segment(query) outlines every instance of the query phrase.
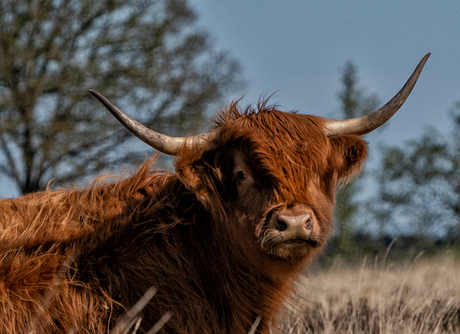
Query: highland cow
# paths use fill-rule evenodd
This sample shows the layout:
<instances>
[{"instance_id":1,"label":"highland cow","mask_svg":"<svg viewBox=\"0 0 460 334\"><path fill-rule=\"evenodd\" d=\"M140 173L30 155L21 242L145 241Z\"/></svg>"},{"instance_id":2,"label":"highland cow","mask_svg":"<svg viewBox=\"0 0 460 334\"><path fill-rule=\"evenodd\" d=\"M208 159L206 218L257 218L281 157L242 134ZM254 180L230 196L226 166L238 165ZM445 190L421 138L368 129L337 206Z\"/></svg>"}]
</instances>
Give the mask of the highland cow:
<instances>
[{"instance_id":1,"label":"highland cow","mask_svg":"<svg viewBox=\"0 0 460 334\"><path fill-rule=\"evenodd\" d=\"M332 226L335 190L337 186L358 173L367 155L367 146L361 136L385 123L402 105L410 93L429 55L420 63L404 87L389 103L373 113L358 119L334 121L312 116L282 112L264 103L240 112L235 102L220 113L213 129L208 133L188 138L171 138L147 129L129 117L97 92L91 91L130 131L159 151L176 156L174 172L152 171L153 159L142 166L131 176L111 183L101 179L86 189L69 189L40 192L0 201L0 333L87 333L124 332L134 326L139 333L148 332L156 323L161 333L247 333L253 326L257 333L267 333L276 327L276 317L297 276L324 246Z\"/></svg>"}]
</instances>

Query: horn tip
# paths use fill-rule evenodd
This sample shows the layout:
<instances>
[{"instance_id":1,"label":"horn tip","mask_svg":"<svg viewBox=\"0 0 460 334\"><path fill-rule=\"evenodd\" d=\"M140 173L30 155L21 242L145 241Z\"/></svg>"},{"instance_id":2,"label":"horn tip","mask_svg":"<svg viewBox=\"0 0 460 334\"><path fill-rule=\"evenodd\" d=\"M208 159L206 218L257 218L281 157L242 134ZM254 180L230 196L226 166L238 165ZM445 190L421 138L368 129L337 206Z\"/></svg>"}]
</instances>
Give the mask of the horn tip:
<instances>
[{"instance_id":1,"label":"horn tip","mask_svg":"<svg viewBox=\"0 0 460 334\"><path fill-rule=\"evenodd\" d=\"M95 96L97 93L98 95L98 92L92 89L88 89L88 92Z\"/></svg>"},{"instance_id":2,"label":"horn tip","mask_svg":"<svg viewBox=\"0 0 460 334\"><path fill-rule=\"evenodd\" d=\"M89 94L90 93L97 99L102 103L104 104L103 100L105 100L105 97L103 95L96 91L92 89L88 89Z\"/></svg>"},{"instance_id":3,"label":"horn tip","mask_svg":"<svg viewBox=\"0 0 460 334\"><path fill-rule=\"evenodd\" d=\"M431 55L431 52L428 53L424 56L420 62L420 63L425 64L428 59Z\"/></svg>"}]
</instances>

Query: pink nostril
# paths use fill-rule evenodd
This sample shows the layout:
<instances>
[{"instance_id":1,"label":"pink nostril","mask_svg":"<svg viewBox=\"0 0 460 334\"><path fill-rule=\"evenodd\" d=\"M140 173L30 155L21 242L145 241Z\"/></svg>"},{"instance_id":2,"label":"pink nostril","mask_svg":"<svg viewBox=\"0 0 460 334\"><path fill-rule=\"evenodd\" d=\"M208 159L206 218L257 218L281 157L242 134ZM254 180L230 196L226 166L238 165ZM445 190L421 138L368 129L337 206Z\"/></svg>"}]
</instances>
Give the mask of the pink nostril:
<instances>
[{"instance_id":1,"label":"pink nostril","mask_svg":"<svg viewBox=\"0 0 460 334\"><path fill-rule=\"evenodd\" d=\"M311 218L312 217L309 217L306 222L305 225L306 229L311 230L313 229L313 222Z\"/></svg>"}]
</instances>

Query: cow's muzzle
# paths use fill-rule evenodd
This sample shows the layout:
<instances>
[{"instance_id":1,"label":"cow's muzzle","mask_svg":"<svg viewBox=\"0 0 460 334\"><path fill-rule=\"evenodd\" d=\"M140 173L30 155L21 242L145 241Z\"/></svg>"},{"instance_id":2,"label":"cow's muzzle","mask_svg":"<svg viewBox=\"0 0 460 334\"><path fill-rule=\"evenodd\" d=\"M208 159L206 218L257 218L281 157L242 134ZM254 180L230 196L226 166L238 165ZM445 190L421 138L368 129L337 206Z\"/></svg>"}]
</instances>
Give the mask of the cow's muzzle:
<instances>
[{"instance_id":1,"label":"cow's muzzle","mask_svg":"<svg viewBox=\"0 0 460 334\"><path fill-rule=\"evenodd\" d=\"M280 239L279 242L286 244L298 245L307 244L311 246L318 246L321 244L317 240L317 236L319 232L319 226L314 213L310 207L304 204L297 204L287 207L285 207L272 214L268 223L268 228L276 231Z\"/></svg>"}]
</instances>

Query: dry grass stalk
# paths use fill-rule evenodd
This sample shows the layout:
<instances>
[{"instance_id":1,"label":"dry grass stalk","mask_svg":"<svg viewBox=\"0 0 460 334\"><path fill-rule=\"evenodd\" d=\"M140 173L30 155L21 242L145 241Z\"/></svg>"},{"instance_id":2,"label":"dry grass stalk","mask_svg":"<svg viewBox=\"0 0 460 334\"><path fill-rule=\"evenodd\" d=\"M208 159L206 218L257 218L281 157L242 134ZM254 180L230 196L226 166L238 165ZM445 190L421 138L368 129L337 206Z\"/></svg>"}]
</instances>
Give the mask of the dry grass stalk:
<instances>
[{"instance_id":1,"label":"dry grass stalk","mask_svg":"<svg viewBox=\"0 0 460 334\"><path fill-rule=\"evenodd\" d=\"M460 333L460 264L450 253L441 257L430 259L417 258L409 264L373 263L364 259L361 266L351 267L338 263L333 268L301 279L296 294L288 305L286 314L292 314L282 318L283 333L368 333L379 334L400 333L404 334L447 333Z\"/></svg>"}]
</instances>

